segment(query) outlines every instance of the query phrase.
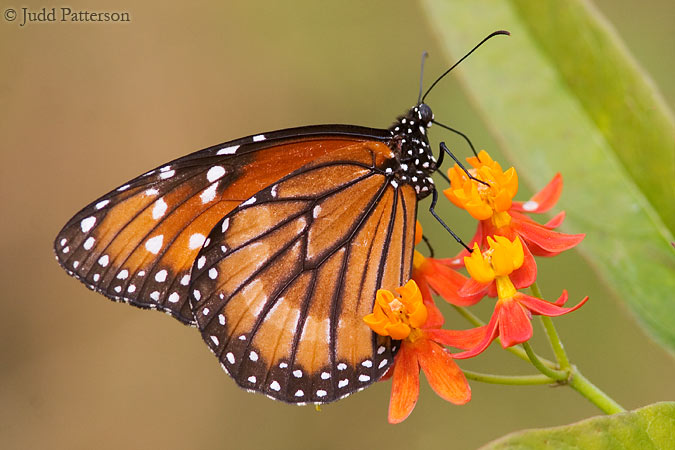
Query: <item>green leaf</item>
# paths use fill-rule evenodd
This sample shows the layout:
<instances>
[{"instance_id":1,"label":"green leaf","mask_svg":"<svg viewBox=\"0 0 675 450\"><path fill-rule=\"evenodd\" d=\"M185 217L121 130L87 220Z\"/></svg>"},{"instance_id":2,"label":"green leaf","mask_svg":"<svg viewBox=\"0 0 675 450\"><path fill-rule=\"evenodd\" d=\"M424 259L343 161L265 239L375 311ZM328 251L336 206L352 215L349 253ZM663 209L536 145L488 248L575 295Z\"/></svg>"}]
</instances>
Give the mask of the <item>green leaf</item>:
<instances>
[{"instance_id":1,"label":"green leaf","mask_svg":"<svg viewBox=\"0 0 675 450\"><path fill-rule=\"evenodd\" d=\"M675 275L675 253L672 247L675 212L673 205L673 174L675 170L675 127L673 118L655 88L633 60L609 26L587 2L578 0L494 1L475 2L468 0L423 0L429 18L450 61L455 61L491 31L507 28L513 36L495 38L459 68L456 73L502 149L517 169L520 178L536 190L544 186L556 172L561 172L566 186L557 208L568 212L564 231L588 234L579 248L602 278L630 308L647 331L672 352L675 348Z\"/></svg>"},{"instance_id":2,"label":"green leaf","mask_svg":"<svg viewBox=\"0 0 675 450\"><path fill-rule=\"evenodd\" d=\"M506 449L514 450L521 449L635 449L647 450L654 449L673 449L673 430L675 430L675 402L664 402L650 405L635 411L593 418L569 425L546 429L528 430L513 433L481 447L485 450Z\"/></svg>"}]
</instances>

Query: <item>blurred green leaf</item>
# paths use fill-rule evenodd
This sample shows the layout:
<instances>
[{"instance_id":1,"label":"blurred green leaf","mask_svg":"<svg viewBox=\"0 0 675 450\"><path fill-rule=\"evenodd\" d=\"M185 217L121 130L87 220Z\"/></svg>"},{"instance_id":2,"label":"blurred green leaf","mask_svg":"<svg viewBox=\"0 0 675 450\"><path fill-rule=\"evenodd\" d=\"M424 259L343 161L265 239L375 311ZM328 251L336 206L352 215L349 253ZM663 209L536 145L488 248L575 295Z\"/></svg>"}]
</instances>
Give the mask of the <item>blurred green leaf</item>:
<instances>
[{"instance_id":1,"label":"blurred green leaf","mask_svg":"<svg viewBox=\"0 0 675 450\"><path fill-rule=\"evenodd\" d=\"M672 247L675 210L673 206L673 183L675 148L673 118L649 80L641 71L603 19L584 1L483 1L480 5L468 0L424 0L429 19L450 61L455 61L487 34L498 29L508 29L513 36L495 38L459 67L456 74L503 150L519 171L519 177L534 190L541 189L558 171L564 176L565 188L557 208L568 211L564 231L588 234L579 249L594 267L598 274L630 308L650 334L672 352L675 348L675 253Z\"/></svg>"},{"instance_id":2,"label":"blurred green leaf","mask_svg":"<svg viewBox=\"0 0 675 450\"><path fill-rule=\"evenodd\" d=\"M631 412L592 418L573 424L554 428L522 431L510 434L483 447L484 450L507 449L608 449L671 449L673 444L673 431L675 427L675 402L664 402L647 406Z\"/></svg>"}]
</instances>

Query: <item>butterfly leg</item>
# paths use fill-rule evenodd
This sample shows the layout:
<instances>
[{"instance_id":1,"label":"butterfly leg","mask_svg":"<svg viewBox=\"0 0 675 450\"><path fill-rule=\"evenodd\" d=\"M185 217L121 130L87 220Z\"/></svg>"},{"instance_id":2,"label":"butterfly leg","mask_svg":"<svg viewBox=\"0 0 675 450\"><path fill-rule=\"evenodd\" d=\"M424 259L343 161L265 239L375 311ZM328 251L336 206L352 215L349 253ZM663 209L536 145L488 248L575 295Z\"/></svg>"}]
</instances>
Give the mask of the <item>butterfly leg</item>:
<instances>
[{"instance_id":1,"label":"butterfly leg","mask_svg":"<svg viewBox=\"0 0 675 450\"><path fill-rule=\"evenodd\" d=\"M455 156L447 147L445 143L441 141L440 146L442 152L440 152L439 159L436 167L440 167L443 161L443 158L446 153L451 157L460 168L464 171L468 178L489 187L491 186L487 183L474 177L470 173L466 168ZM439 171L448 182L450 183L447 177Z\"/></svg>"},{"instance_id":2,"label":"butterfly leg","mask_svg":"<svg viewBox=\"0 0 675 450\"><path fill-rule=\"evenodd\" d=\"M439 216L436 212L435 208L438 198L437 188L436 190L435 186L432 190L432 201L429 210L433 216L459 244L463 246L467 251L472 252L472 249L467 246L450 228Z\"/></svg>"}]
</instances>

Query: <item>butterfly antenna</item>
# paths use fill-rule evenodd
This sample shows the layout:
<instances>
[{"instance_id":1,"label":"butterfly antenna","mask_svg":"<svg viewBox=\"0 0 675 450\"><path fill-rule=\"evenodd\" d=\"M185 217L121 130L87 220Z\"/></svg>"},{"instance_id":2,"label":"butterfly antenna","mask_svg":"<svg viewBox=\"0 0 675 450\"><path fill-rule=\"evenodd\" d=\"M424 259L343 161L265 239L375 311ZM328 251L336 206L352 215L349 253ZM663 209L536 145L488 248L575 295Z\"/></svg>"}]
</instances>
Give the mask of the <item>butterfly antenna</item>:
<instances>
[{"instance_id":1,"label":"butterfly antenna","mask_svg":"<svg viewBox=\"0 0 675 450\"><path fill-rule=\"evenodd\" d=\"M421 59L420 80L420 82L418 100L417 104L419 104L422 102L423 88L424 69L425 61L428 56L428 52L427 51L423 51Z\"/></svg>"},{"instance_id":2,"label":"butterfly antenna","mask_svg":"<svg viewBox=\"0 0 675 450\"><path fill-rule=\"evenodd\" d=\"M457 134L466 140L466 141L470 147L472 152L476 157L478 156L474 146L468 137L468 136L458 130L455 129L446 125L440 123L432 119L432 123L437 125L440 127Z\"/></svg>"},{"instance_id":3,"label":"butterfly antenna","mask_svg":"<svg viewBox=\"0 0 675 450\"><path fill-rule=\"evenodd\" d=\"M492 33L486 37L471 50L466 54L458 61L447 70L439 77L432 84L426 92L421 98L421 101L424 102L424 100L429 93L441 79L442 79L464 60L483 44L488 40L495 36L500 35L510 35L510 32L503 30L499 30Z\"/></svg>"}]
</instances>

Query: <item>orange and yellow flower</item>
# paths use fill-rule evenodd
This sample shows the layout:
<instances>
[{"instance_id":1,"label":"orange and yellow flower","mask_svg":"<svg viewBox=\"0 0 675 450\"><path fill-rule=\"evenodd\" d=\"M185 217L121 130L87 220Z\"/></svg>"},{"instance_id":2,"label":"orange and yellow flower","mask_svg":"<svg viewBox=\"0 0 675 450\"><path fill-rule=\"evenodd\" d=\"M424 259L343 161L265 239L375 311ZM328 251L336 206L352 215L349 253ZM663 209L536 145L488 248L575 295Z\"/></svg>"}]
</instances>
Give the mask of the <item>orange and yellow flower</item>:
<instances>
[{"instance_id":1,"label":"orange and yellow flower","mask_svg":"<svg viewBox=\"0 0 675 450\"><path fill-rule=\"evenodd\" d=\"M504 348L528 341L532 336L531 314L536 314L548 316L557 316L569 313L580 307L588 300L588 296L571 309L562 307L568 298L566 291L553 303L518 292L510 276L522 266L524 258L523 246L519 238L510 240L502 236L487 237L489 248L481 252L476 243L470 257L464 257L465 266L473 281L470 289L474 292L481 289L485 292L490 288L496 291L498 299L491 319L487 326L481 328L485 334L477 345L466 351L452 355L460 359L476 356L487 348L493 340L499 337Z\"/></svg>"},{"instance_id":2,"label":"orange and yellow flower","mask_svg":"<svg viewBox=\"0 0 675 450\"><path fill-rule=\"evenodd\" d=\"M477 242L481 248L487 248L487 236L500 235L512 240L517 236L521 238L526 247L524 251L524 271L537 273L533 255L542 256L554 256L577 245L584 238L584 234L566 234L552 231L564 221L564 212L559 214L543 226L529 218L523 213L544 213L551 209L557 201L562 191L562 177L557 173L550 183L527 202L512 201L518 189L518 178L514 167L505 171L483 150L475 157L467 158L468 163L473 167L468 172L474 177L484 183L473 181L457 164L447 172L452 186L444 191L447 198L459 207L466 210L480 222L470 245ZM464 250L454 258L440 262L456 268L463 266L463 257L469 254Z\"/></svg>"},{"instance_id":3,"label":"orange and yellow flower","mask_svg":"<svg viewBox=\"0 0 675 450\"><path fill-rule=\"evenodd\" d=\"M394 364L383 379L392 378L392 387L388 417L389 423L399 423L406 419L415 407L419 394L419 370L423 371L431 387L440 397L455 404L465 404L471 399L471 391L466 378L444 346L452 346L458 348L471 348L478 344L485 333L474 330L463 331L442 330L443 317L434 304L427 284L419 286L413 279L404 286L396 289L398 297L388 290L378 290L373 312L363 319L376 333L401 341L400 348L395 358Z\"/></svg>"}]
</instances>

